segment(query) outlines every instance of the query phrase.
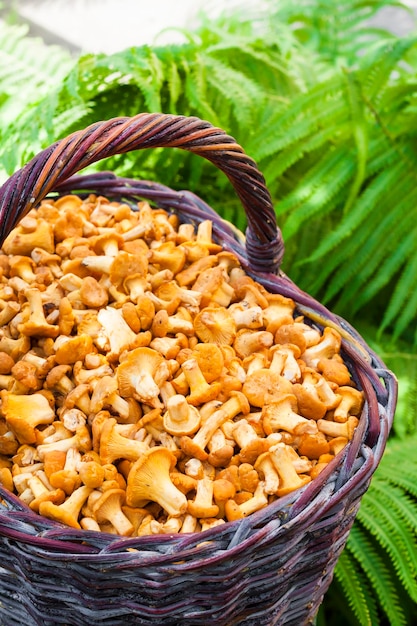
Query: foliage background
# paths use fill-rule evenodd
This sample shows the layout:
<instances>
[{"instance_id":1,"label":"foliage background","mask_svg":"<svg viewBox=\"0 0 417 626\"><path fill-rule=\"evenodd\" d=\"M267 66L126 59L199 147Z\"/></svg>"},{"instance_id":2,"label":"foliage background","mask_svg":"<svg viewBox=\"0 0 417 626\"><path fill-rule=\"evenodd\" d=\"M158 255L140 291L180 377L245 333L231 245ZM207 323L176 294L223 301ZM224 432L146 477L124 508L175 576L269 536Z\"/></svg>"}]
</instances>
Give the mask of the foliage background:
<instances>
[{"instance_id":1,"label":"foliage background","mask_svg":"<svg viewBox=\"0 0 417 626\"><path fill-rule=\"evenodd\" d=\"M270 0L256 19L246 20L237 9L213 22L203 17L194 32L183 32L183 44L129 48L113 55L89 54L73 58L64 48L51 47L28 36L25 26L0 22L0 179L4 179L51 142L97 120L149 110L200 116L229 131L259 163L272 194L286 246L283 270L299 285L352 323L397 375L401 389L394 426L385 455L362 504L346 548L336 568L336 575L318 616L318 625L413 625L417 614L417 397L417 188L416 181L417 85L417 36L399 37L371 26L370 19L383 7L402 7L401 3L387 0ZM155 150L116 157L95 166L124 175L157 180L176 189L190 188L243 230L245 217L224 176L194 156L178 151Z\"/></svg>"}]
</instances>

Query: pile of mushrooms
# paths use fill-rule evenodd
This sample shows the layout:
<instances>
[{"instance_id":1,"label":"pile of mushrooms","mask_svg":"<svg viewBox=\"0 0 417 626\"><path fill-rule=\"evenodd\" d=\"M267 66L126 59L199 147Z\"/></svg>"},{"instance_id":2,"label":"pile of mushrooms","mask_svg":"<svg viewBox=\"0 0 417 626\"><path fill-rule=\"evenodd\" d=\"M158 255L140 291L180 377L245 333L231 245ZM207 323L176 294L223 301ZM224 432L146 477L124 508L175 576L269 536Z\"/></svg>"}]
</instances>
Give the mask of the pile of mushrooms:
<instances>
[{"instance_id":1,"label":"pile of mushrooms","mask_svg":"<svg viewBox=\"0 0 417 626\"><path fill-rule=\"evenodd\" d=\"M72 527L129 536L202 531L246 516L312 481L352 438L364 401L340 355L341 336L329 326L322 332L298 315L293 300L268 292L244 272L235 256L213 241L210 220L197 226L180 222L177 216L142 202L135 211L129 205L93 195L84 200L72 195L48 200L25 216L4 242L0 255L0 483L20 498L34 512Z\"/></svg>"}]
</instances>

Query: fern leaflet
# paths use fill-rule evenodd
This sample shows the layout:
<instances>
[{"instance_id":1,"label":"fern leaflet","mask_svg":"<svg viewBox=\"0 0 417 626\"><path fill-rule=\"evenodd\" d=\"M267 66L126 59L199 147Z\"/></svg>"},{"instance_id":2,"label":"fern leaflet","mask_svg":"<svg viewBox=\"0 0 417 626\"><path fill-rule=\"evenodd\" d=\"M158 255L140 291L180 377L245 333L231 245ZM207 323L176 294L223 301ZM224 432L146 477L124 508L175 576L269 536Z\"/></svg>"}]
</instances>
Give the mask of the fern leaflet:
<instances>
[{"instance_id":1,"label":"fern leaflet","mask_svg":"<svg viewBox=\"0 0 417 626\"><path fill-rule=\"evenodd\" d=\"M393 572L383 557L383 553L366 530L359 523L355 523L350 532L346 548L361 567L373 591L378 599L380 605L387 616L392 626L406 626L405 618L401 606L401 601L398 595L398 591L392 579Z\"/></svg>"},{"instance_id":2,"label":"fern leaflet","mask_svg":"<svg viewBox=\"0 0 417 626\"><path fill-rule=\"evenodd\" d=\"M363 582L360 575L353 561L345 550L340 556L335 571L335 577L339 582L346 596L347 601L353 612L360 626L372 626L371 616L373 612L367 601L367 596L364 590Z\"/></svg>"}]
</instances>

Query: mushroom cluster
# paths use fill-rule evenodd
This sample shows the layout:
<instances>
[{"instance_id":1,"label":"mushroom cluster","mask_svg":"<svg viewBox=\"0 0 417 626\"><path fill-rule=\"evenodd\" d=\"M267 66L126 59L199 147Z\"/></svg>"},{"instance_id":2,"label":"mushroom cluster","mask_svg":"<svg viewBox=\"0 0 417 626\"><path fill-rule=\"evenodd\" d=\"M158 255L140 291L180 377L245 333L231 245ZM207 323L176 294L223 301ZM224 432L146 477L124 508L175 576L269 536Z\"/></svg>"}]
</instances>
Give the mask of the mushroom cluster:
<instances>
[{"instance_id":1,"label":"mushroom cluster","mask_svg":"<svg viewBox=\"0 0 417 626\"><path fill-rule=\"evenodd\" d=\"M323 332L298 314L293 300L269 292L244 273L236 257L212 240L212 223L207 220L197 226L180 222L177 215L139 202L137 209L93 194L85 199L72 195L46 200L24 217L4 242L0 257L0 483L39 514L72 527L130 536L150 534L197 532L247 516L313 480L351 439L363 406L363 393L357 389L340 353L341 336L329 326Z\"/></svg>"}]
</instances>

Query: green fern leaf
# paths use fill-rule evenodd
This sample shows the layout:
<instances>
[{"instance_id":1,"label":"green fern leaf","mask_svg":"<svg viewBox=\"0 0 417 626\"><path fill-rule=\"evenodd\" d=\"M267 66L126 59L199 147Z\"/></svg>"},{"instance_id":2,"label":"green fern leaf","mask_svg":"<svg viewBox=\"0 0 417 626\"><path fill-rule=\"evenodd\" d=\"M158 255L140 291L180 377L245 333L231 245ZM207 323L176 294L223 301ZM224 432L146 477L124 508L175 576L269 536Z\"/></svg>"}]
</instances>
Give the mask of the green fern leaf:
<instances>
[{"instance_id":1,"label":"green fern leaf","mask_svg":"<svg viewBox=\"0 0 417 626\"><path fill-rule=\"evenodd\" d=\"M265 142L261 142L260 147L254 149L258 161L260 161L263 169L267 166L272 158L274 162L274 177L279 177L295 163L308 154L321 148L327 150L335 141L335 137L339 143L350 136L350 127L345 110L336 102L334 105L327 107L325 113L319 112L312 114L307 118L297 120L285 135L279 134L275 135L270 133L270 137Z\"/></svg>"},{"instance_id":2,"label":"green fern leaf","mask_svg":"<svg viewBox=\"0 0 417 626\"><path fill-rule=\"evenodd\" d=\"M251 126L253 115L252 110L256 101L260 107L266 95L253 80L250 79L241 72L235 70L217 59L206 55L205 60L207 75L207 81L210 86L219 92L224 100L230 104L235 111L235 115L243 125Z\"/></svg>"},{"instance_id":3,"label":"green fern leaf","mask_svg":"<svg viewBox=\"0 0 417 626\"><path fill-rule=\"evenodd\" d=\"M404 213L407 209L408 198L394 204L388 198L391 188L391 194L395 188L395 181L399 180L404 171L404 166L399 165L383 172L370 184L368 188L360 197L349 215L343 218L338 226L321 240L320 244L314 253L302 261L303 265L307 263L314 263L318 268L315 279L309 288L315 294L330 279L323 301L327 302L353 279L360 281L361 289L369 276L366 265L374 266L373 254L378 253L381 261L383 255L401 244L395 232L401 231L403 224L398 221L395 209L403 203ZM378 228L373 217L375 209L378 205L386 206L384 224ZM357 296L352 290L344 295L347 303L349 296L356 300ZM364 268L364 275L357 276L360 268ZM326 258L326 263L318 263L320 258ZM385 228L387 223L391 223L390 232ZM391 233L387 246L387 231ZM368 241L373 241L373 249L368 245ZM401 267L402 257L397 267L397 272ZM396 171L395 175L392 170Z\"/></svg>"},{"instance_id":4,"label":"green fern leaf","mask_svg":"<svg viewBox=\"0 0 417 626\"><path fill-rule=\"evenodd\" d=\"M288 64L282 56L274 54L273 50L267 52L256 47L244 37L234 36L233 38L227 37L222 39L214 45L207 47L207 53L217 58L224 59L228 57L233 63L235 68L239 67L244 68L245 73L252 76L252 79L255 79L260 68L266 68L270 70L267 75L274 81L274 85L265 85L273 92L272 87L280 88L280 83L283 79L289 81L291 80Z\"/></svg>"},{"instance_id":5,"label":"green fern leaf","mask_svg":"<svg viewBox=\"0 0 417 626\"><path fill-rule=\"evenodd\" d=\"M392 473L392 478L389 478L393 483L399 485L405 491L417 497L417 459L414 453L417 443L417 439L416 432L412 432L406 439L390 438L378 470L380 474L383 472L384 480L388 476L387 472ZM412 375L412 368L417 366L415 361L417 357L414 354L412 360L408 359L403 365L404 368L410 368ZM405 479L404 483L400 477Z\"/></svg>"},{"instance_id":6,"label":"green fern leaf","mask_svg":"<svg viewBox=\"0 0 417 626\"><path fill-rule=\"evenodd\" d=\"M325 154L308 173L298 187L294 191L281 201L277 209L278 215L289 212L289 216L283 228L284 239L288 239L293 236L306 221L317 214L333 210L330 202L343 185L352 177L355 167L355 160L349 149L344 146Z\"/></svg>"},{"instance_id":7,"label":"green fern leaf","mask_svg":"<svg viewBox=\"0 0 417 626\"><path fill-rule=\"evenodd\" d=\"M416 475L417 474L398 469L395 467L385 467L383 471L384 478L389 481L396 485L400 486L403 490L410 493L415 496L417 496Z\"/></svg>"},{"instance_id":8,"label":"green fern leaf","mask_svg":"<svg viewBox=\"0 0 417 626\"><path fill-rule=\"evenodd\" d=\"M355 523L350 532L346 548L347 552L353 556L352 561L356 560L362 569L367 579L368 584L378 600L378 602L389 619L391 626L406 626L405 617L401 607L401 600L392 578L392 572L383 557L383 552L374 543L372 539L359 523Z\"/></svg>"},{"instance_id":9,"label":"green fern leaf","mask_svg":"<svg viewBox=\"0 0 417 626\"><path fill-rule=\"evenodd\" d=\"M325 239L313 255L303 262L314 262L326 255L339 245L354 232L360 233L360 228L367 215L371 214L380 200L394 185L398 184L399 177L403 172L404 168L403 164L397 161L397 164L388 169L385 169L373 180L370 183L348 215L344 218L330 236ZM324 279L320 278L318 282L322 283Z\"/></svg>"},{"instance_id":10,"label":"green fern leaf","mask_svg":"<svg viewBox=\"0 0 417 626\"><path fill-rule=\"evenodd\" d=\"M372 626L372 620L371 616L374 612L373 607L370 607L368 603L369 596L366 595L362 579L360 573L355 566L353 559L349 556L346 550L340 556L335 571L335 576L342 588L348 603L354 614L359 626Z\"/></svg>"},{"instance_id":11,"label":"green fern leaf","mask_svg":"<svg viewBox=\"0 0 417 626\"><path fill-rule=\"evenodd\" d=\"M351 186L342 213L347 214L354 203L364 182L366 174L366 166L368 154L368 129L365 118L365 109L360 85L354 75L349 72L345 71L348 99L350 105L351 115L351 120L357 155L357 171Z\"/></svg>"},{"instance_id":12,"label":"green fern leaf","mask_svg":"<svg viewBox=\"0 0 417 626\"><path fill-rule=\"evenodd\" d=\"M144 97L147 110L157 112L162 110L161 99L161 90L164 79L164 68L156 53L148 46L143 46L142 48L134 50L140 50L140 54L136 56L132 69L132 74L136 84L142 92Z\"/></svg>"},{"instance_id":13,"label":"green fern leaf","mask_svg":"<svg viewBox=\"0 0 417 626\"><path fill-rule=\"evenodd\" d=\"M305 159L311 154L315 156L328 149L328 145L334 138L335 130L333 126L328 126L322 129L318 129L308 137L303 138L280 152L276 153L271 153L269 157L261 161L255 148L252 152L255 158L259 162L259 166L267 181L272 181L270 185L272 187L274 180L288 171L294 165ZM340 121L338 128L339 137L350 134L350 130L348 125L345 121ZM279 207L277 213L282 213Z\"/></svg>"},{"instance_id":14,"label":"green fern leaf","mask_svg":"<svg viewBox=\"0 0 417 626\"><path fill-rule=\"evenodd\" d=\"M348 3L330 0L300 0L296 3L289 1L281 0L276 9L277 21L295 24L295 33L306 47L313 50L330 63L336 64L338 60L342 59L349 64L353 64L363 52L365 46L369 48L373 40L392 38L392 34L385 29L372 29L367 21L378 12L381 8L389 6L398 6L405 7L401 3L388 1L375 2L371 0L364 2L360 0L353 0Z\"/></svg>"},{"instance_id":15,"label":"green fern leaf","mask_svg":"<svg viewBox=\"0 0 417 626\"><path fill-rule=\"evenodd\" d=\"M390 245L390 253L385 255L385 257L379 265L379 270L366 285L362 285L359 294L357 290L357 300L352 303L352 309L354 313L362 306L371 300L384 286L388 284L401 266L402 262L410 256L415 250L415 240L416 236L413 229L409 234L404 236L400 245L393 249Z\"/></svg>"},{"instance_id":16,"label":"green fern leaf","mask_svg":"<svg viewBox=\"0 0 417 626\"><path fill-rule=\"evenodd\" d=\"M379 223L369 220L362 227L360 235L347 252L344 259L340 258L338 271L334 273L324 298L328 301L343 288L342 296L338 302L338 306L343 307L350 305L355 313L363 304L363 294L358 292L371 278L378 277L382 271L380 267L384 260L395 258L396 247L400 249L400 260L395 269L399 271L404 263L409 262L403 246L403 240L415 227L415 218L413 211L417 201L417 190L413 189L411 195L402 198L395 206L395 210L386 212ZM391 239L387 242L386 233L391 231ZM345 270L349 267L349 272Z\"/></svg>"},{"instance_id":17,"label":"green fern leaf","mask_svg":"<svg viewBox=\"0 0 417 626\"><path fill-rule=\"evenodd\" d=\"M400 61L415 43L416 39L412 37L408 38L404 38L392 39L387 42L382 42L376 50L372 50L369 54L364 57L361 64L361 72L364 96L371 102L375 104L382 96L383 89L390 79L392 73Z\"/></svg>"},{"instance_id":18,"label":"green fern leaf","mask_svg":"<svg viewBox=\"0 0 417 626\"><path fill-rule=\"evenodd\" d=\"M349 112L345 102L341 95L343 91L343 84L341 75L337 75L326 81L314 87L305 94L300 95L292 100L291 105L284 111L280 110L269 118L264 126L258 129L256 138L258 146L257 151L258 159L262 159L280 151L305 137L330 124L334 126L337 135L337 125L341 119L348 119ZM277 134L271 132L271 128L278 129ZM323 101L327 103L323 108Z\"/></svg>"},{"instance_id":19,"label":"green fern leaf","mask_svg":"<svg viewBox=\"0 0 417 626\"><path fill-rule=\"evenodd\" d=\"M69 54L56 46L46 46L41 40L26 36L28 31L27 26L12 26L0 20L0 96L2 103L0 107L1 115L0 136L22 111L33 103L48 95L50 90L62 80L74 63Z\"/></svg>"},{"instance_id":20,"label":"green fern leaf","mask_svg":"<svg viewBox=\"0 0 417 626\"><path fill-rule=\"evenodd\" d=\"M382 348L379 353L386 364L395 374L398 380L399 389L398 398L393 429L395 434L399 439L403 439L406 445L410 436L417 432L417 353L410 350L410 346L401 344L386 351ZM417 497L417 488L413 490L406 489L404 484L400 484L402 488ZM389 446L384 460L388 464L390 457L391 446ZM405 468L405 478L412 467L412 463L410 461ZM409 485L413 486L413 480L411 476L409 479ZM403 449L400 450L399 455L403 453ZM413 452L410 447L410 453L413 454ZM415 469L417 478L417 467Z\"/></svg>"},{"instance_id":21,"label":"green fern leaf","mask_svg":"<svg viewBox=\"0 0 417 626\"><path fill-rule=\"evenodd\" d=\"M392 484L388 484L384 478L383 474L379 477L377 472L368 491L368 496L379 501L392 511L395 511L398 518L403 522L413 531L417 532L417 507L414 501L397 486Z\"/></svg>"},{"instance_id":22,"label":"green fern leaf","mask_svg":"<svg viewBox=\"0 0 417 626\"><path fill-rule=\"evenodd\" d=\"M165 72L165 76L168 86L168 107L169 111L173 114L177 114L177 105L179 101L180 97L182 93L182 82L178 68L174 58L170 58L168 63L165 64L168 66Z\"/></svg>"},{"instance_id":23,"label":"green fern leaf","mask_svg":"<svg viewBox=\"0 0 417 626\"><path fill-rule=\"evenodd\" d=\"M98 55L95 60L93 71L104 74L101 85L95 76L90 88L89 98L93 95L91 89L95 89L95 94L102 93L117 85L125 83L135 84L142 94L147 111L161 111L161 99L160 94L164 78L164 69L162 63L153 49L146 45L138 48L130 48L122 53L117 53L108 57L104 55ZM85 80L85 88L89 87Z\"/></svg>"},{"instance_id":24,"label":"green fern leaf","mask_svg":"<svg viewBox=\"0 0 417 626\"><path fill-rule=\"evenodd\" d=\"M185 79L185 94L191 105L195 111L201 111L201 116L211 121L213 124L220 125L218 117L211 105L207 93L207 80L204 59L201 54L197 52L192 64L185 65L186 70Z\"/></svg>"},{"instance_id":25,"label":"green fern leaf","mask_svg":"<svg viewBox=\"0 0 417 626\"><path fill-rule=\"evenodd\" d=\"M381 331L388 327L389 324L395 320L395 328L393 334L397 339L403 332L411 321L415 318L417 307L417 292L415 289L415 280L417 273L417 256L412 256L409 263L405 267L400 277L382 321L381 327Z\"/></svg>"},{"instance_id":26,"label":"green fern leaf","mask_svg":"<svg viewBox=\"0 0 417 626\"><path fill-rule=\"evenodd\" d=\"M413 602L417 602L417 548L414 534L393 515L391 511L385 509L384 505L376 499L364 498L360 507L357 518L364 526L377 540L387 552L391 559L394 568L399 579L407 591Z\"/></svg>"}]
</instances>

